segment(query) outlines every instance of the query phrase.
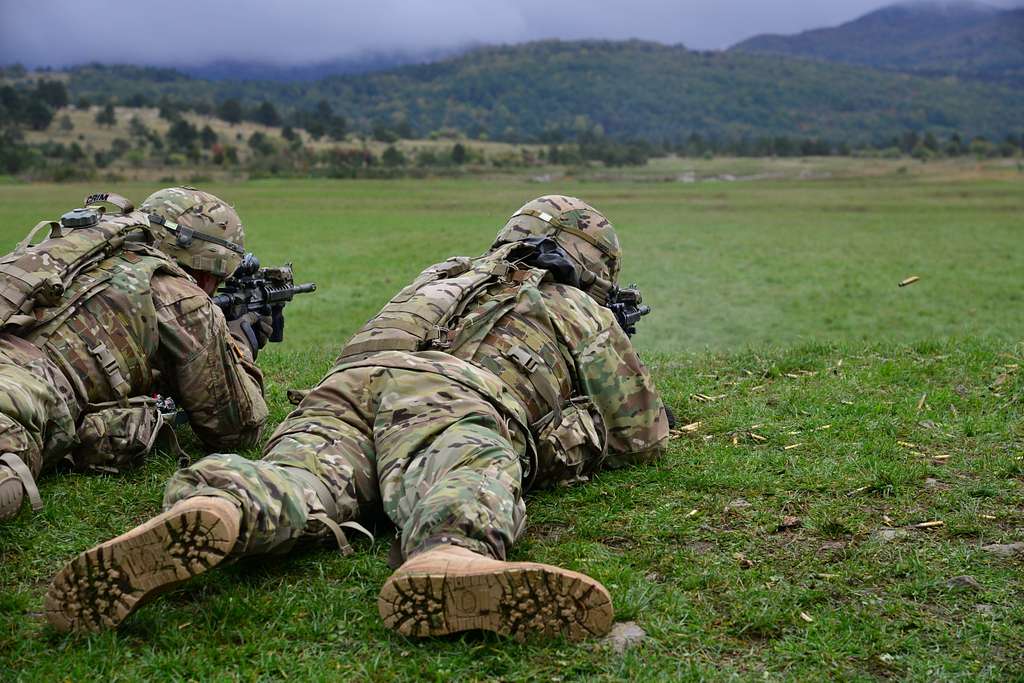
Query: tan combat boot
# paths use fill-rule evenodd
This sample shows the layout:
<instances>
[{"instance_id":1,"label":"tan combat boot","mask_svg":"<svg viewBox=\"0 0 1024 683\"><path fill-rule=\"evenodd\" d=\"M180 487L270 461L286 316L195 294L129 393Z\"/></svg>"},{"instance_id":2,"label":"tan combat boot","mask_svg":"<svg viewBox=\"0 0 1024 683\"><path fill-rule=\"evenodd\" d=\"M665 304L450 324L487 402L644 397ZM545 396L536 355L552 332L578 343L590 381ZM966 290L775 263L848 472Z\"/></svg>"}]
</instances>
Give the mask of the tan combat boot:
<instances>
[{"instance_id":1,"label":"tan combat boot","mask_svg":"<svg viewBox=\"0 0 1024 683\"><path fill-rule=\"evenodd\" d=\"M25 493L28 493L33 509L39 511L42 507L42 502L30 470L21 458L11 453L1 453L0 458L0 522L10 519L16 516L20 510Z\"/></svg>"},{"instance_id":2,"label":"tan combat boot","mask_svg":"<svg viewBox=\"0 0 1024 683\"><path fill-rule=\"evenodd\" d=\"M219 564L232 549L238 537L242 512L226 498L202 496L182 500L169 510L120 536L84 552L59 571L52 582L45 600L45 612L50 624L59 631L94 630L116 627L137 608L160 593Z\"/></svg>"},{"instance_id":3,"label":"tan combat boot","mask_svg":"<svg viewBox=\"0 0 1024 683\"><path fill-rule=\"evenodd\" d=\"M453 545L441 545L410 558L384 584L378 599L379 614L388 627L409 636L437 636L465 630L488 630L522 639L531 634L554 636L560 634L574 640L606 634L612 626L613 610L609 593L600 583L585 575L553 566L535 563L503 562Z\"/></svg>"}]
</instances>

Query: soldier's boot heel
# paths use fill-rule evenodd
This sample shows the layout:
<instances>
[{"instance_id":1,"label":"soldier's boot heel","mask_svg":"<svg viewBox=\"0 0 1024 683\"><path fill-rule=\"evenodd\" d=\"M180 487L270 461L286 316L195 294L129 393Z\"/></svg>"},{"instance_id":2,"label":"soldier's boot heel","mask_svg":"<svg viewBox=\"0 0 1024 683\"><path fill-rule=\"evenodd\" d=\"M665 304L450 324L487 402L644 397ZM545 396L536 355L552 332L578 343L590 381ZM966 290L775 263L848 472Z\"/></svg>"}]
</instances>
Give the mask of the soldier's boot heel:
<instances>
[{"instance_id":1,"label":"soldier's boot heel","mask_svg":"<svg viewBox=\"0 0 1024 683\"><path fill-rule=\"evenodd\" d=\"M182 500L169 510L122 535L84 552L56 574L46 595L45 610L48 621L57 631L96 630L115 627L146 601L194 576L213 568L228 556L239 535L241 512L233 503L223 498L202 496Z\"/></svg>"},{"instance_id":2,"label":"soldier's boot heel","mask_svg":"<svg viewBox=\"0 0 1024 683\"><path fill-rule=\"evenodd\" d=\"M25 494L28 493L32 507L36 511L42 508L42 502L30 470L20 457L11 453L2 453L0 457L0 522L13 518L19 513Z\"/></svg>"},{"instance_id":3,"label":"soldier's boot heel","mask_svg":"<svg viewBox=\"0 0 1024 683\"><path fill-rule=\"evenodd\" d=\"M573 641L606 634L612 626L613 610L609 593L599 582L585 575L554 566L535 563L502 562L456 546L442 545L411 558L390 577L381 590L378 601L379 613L388 627L408 636L436 636L468 630L487 630L522 640L531 635L552 636L562 635Z\"/></svg>"}]
</instances>

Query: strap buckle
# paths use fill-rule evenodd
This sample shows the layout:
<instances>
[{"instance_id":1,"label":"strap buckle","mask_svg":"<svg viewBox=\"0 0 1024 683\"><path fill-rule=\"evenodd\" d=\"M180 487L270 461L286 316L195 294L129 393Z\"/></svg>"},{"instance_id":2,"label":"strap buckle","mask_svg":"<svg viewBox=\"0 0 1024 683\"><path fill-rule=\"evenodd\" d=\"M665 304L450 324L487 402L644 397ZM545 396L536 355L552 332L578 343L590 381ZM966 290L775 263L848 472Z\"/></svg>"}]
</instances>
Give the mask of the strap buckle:
<instances>
[{"instance_id":1,"label":"strap buckle","mask_svg":"<svg viewBox=\"0 0 1024 683\"><path fill-rule=\"evenodd\" d=\"M451 347L453 341L451 337L451 330L443 326L434 326L430 331L426 341L431 348L442 349L446 349Z\"/></svg>"},{"instance_id":2,"label":"strap buckle","mask_svg":"<svg viewBox=\"0 0 1024 683\"><path fill-rule=\"evenodd\" d=\"M180 247L187 248L192 244L194 236L194 231L184 226L178 225L176 232L176 244Z\"/></svg>"},{"instance_id":3,"label":"strap buckle","mask_svg":"<svg viewBox=\"0 0 1024 683\"><path fill-rule=\"evenodd\" d=\"M94 356L107 377L112 389L122 398L128 394L130 388L122 373L115 356L102 341L94 347L89 348L89 352Z\"/></svg>"},{"instance_id":4,"label":"strap buckle","mask_svg":"<svg viewBox=\"0 0 1024 683\"><path fill-rule=\"evenodd\" d=\"M516 362L528 373L533 373L539 365L537 358L521 347L517 346L507 351L506 355Z\"/></svg>"}]
</instances>

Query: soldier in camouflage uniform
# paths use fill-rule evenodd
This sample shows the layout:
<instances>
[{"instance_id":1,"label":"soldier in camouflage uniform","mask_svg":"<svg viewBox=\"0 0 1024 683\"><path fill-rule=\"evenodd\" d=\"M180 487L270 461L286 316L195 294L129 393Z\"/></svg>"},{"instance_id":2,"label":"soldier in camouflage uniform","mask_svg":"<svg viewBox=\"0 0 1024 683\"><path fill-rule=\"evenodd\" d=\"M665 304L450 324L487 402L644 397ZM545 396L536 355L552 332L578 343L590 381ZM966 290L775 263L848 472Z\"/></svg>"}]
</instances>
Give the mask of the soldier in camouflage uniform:
<instances>
[{"instance_id":1,"label":"soldier in camouflage uniform","mask_svg":"<svg viewBox=\"0 0 1024 683\"><path fill-rule=\"evenodd\" d=\"M152 397L156 392L173 398L186 413L196 434L210 448L237 449L254 445L267 418L260 372L252 361L259 345L250 346L250 334L270 323L254 317L235 321L232 332L209 296L241 261L244 230L235 210L214 196L189 188L169 188L151 195L138 211L118 195L95 195L89 199L114 202L122 212L97 223L98 210L78 210L63 224L41 222L54 230L49 240L32 247L27 239L14 253L0 259L0 296L17 300L17 284L32 279L25 269L64 258L93 226L117 226L121 240L99 243L103 250L62 288L62 296L9 318L0 339L0 521L17 515L26 494L36 509L42 505L34 479L65 458L80 469L116 471L133 464L151 448L165 422Z\"/></svg>"},{"instance_id":2,"label":"soldier in camouflage uniform","mask_svg":"<svg viewBox=\"0 0 1024 683\"><path fill-rule=\"evenodd\" d=\"M457 257L428 268L346 343L335 366L274 432L260 462L226 454L213 455L175 474L166 488L164 513L124 535L83 553L56 575L45 603L50 622L61 630L115 626L147 596L229 559L263 553L285 553L302 539L334 537L345 552L351 551L344 532L385 517L398 527L393 562L401 565L380 591L379 612L387 625L406 635L425 636L480 628L521 637L533 632L580 638L607 632L612 622L611 598L605 588L590 577L550 565L505 562L507 551L526 526L525 489L584 481L594 470L648 461L661 454L668 436L668 415L648 373L610 311L599 303L618 277L621 253L613 227L598 211L574 197L545 196L526 204L510 219L487 254L477 259Z\"/></svg>"}]
</instances>

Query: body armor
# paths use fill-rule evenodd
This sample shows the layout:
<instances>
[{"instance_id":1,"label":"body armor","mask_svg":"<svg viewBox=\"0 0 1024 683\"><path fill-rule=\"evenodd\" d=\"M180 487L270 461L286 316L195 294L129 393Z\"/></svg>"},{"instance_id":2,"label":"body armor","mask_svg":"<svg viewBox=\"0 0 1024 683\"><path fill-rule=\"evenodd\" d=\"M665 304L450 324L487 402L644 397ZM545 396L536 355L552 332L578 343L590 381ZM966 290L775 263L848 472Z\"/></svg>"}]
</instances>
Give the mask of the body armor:
<instances>
[{"instance_id":1,"label":"body armor","mask_svg":"<svg viewBox=\"0 0 1024 683\"><path fill-rule=\"evenodd\" d=\"M504 381L526 407L532 426L560 409L563 397L573 394L573 382L567 362L559 350L555 332L538 299L537 287L549 276L546 270L528 267L520 259L510 260L510 255L519 245L511 244L479 258L456 257L427 268L408 286L391 299L379 313L353 336L342 350L338 363L347 363L381 351L442 351L490 371Z\"/></svg>"}]
</instances>

